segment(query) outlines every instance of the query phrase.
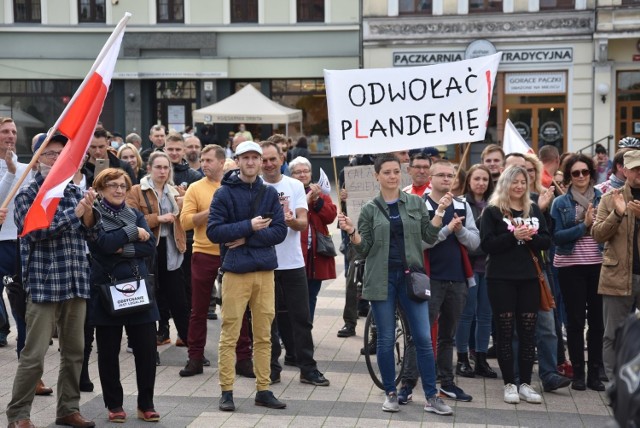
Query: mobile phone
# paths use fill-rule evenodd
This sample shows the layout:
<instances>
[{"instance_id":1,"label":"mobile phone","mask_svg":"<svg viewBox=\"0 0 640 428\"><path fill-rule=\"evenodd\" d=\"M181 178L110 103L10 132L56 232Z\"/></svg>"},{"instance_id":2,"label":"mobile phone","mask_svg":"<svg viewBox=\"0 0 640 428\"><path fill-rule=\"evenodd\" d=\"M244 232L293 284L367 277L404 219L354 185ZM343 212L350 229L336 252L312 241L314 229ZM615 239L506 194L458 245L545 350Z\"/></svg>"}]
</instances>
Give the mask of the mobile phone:
<instances>
[{"instance_id":1,"label":"mobile phone","mask_svg":"<svg viewBox=\"0 0 640 428\"><path fill-rule=\"evenodd\" d=\"M106 159L96 159L95 162L94 177L96 177L99 173L108 168L108 160Z\"/></svg>"},{"instance_id":2,"label":"mobile phone","mask_svg":"<svg viewBox=\"0 0 640 428\"><path fill-rule=\"evenodd\" d=\"M274 214L273 212L267 212L262 215L263 220L264 219L268 219L266 218L272 219Z\"/></svg>"}]
</instances>

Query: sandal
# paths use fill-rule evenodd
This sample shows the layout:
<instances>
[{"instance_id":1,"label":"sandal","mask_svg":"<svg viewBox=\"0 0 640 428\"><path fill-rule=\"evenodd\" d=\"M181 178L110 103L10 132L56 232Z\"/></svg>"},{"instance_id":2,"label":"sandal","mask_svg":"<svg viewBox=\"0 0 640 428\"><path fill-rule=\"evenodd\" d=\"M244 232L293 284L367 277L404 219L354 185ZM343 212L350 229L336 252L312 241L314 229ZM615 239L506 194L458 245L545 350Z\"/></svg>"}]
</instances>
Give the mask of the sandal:
<instances>
[{"instance_id":1,"label":"sandal","mask_svg":"<svg viewBox=\"0 0 640 428\"><path fill-rule=\"evenodd\" d=\"M126 420L126 414L122 407L118 407L120 408L113 409L109 409L108 412L108 418L109 422L118 423L124 423Z\"/></svg>"},{"instance_id":2,"label":"sandal","mask_svg":"<svg viewBox=\"0 0 640 428\"><path fill-rule=\"evenodd\" d=\"M138 418L143 420L147 422L158 422L160 418L160 415L153 409L149 409L144 411L138 408L137 413Z\"/></svg>"}]
</instances>

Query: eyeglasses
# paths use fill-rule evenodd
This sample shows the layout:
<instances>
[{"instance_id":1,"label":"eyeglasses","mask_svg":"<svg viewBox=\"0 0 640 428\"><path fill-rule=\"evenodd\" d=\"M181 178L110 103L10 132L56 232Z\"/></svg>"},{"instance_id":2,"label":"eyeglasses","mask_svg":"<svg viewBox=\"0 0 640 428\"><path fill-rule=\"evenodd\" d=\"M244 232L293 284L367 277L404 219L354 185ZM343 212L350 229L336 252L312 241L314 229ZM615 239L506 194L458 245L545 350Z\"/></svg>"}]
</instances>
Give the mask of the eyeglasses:
<instances>
[{"instance_id":1,"label":"eyeglasses","mask_svg":"<svg viewBox=\"0 0 640 428\"><path fill-rule=\"evenodd\" d=\"M119 190L126 191L127 189L127 185L125 184L112 183L108 183L104 186L112 190Z\"/></svg>"},{"instance_id":2,"label":"eyeglasses","mask_svg":"<svg viewBox=\"0 0 640 428\"><path fill-rule=\"evenodd\" d=\"M430 168L430 166L424 166L410 165L411 168L418 170L429 170Z\"/></svg>"},{"instance_id":3,"label":"eyeglasses","mask_svg":"<svg viewBox=\"0 0 640 428\"><path fill-rule=\"evenodd\" d=\"M292 175L309 174L310 172L310 170L296 170L291 172Z\"/></svg>"},{"instance_id":4,"label":"eyeglasses","mask_svg":"<svg viewBox=\"0 0 640 428\"><path fill-rule=\"evenodd\" d=\"M583 169L581 170L577 170L571 171L571 175L573 178L577 178L581 176L581 175L585 177L589 176L590 175L590 171L587 169Z\"/></svg>"},{"instance_id":5,"label":"eyeglasses","mask_svg":"<svg viewBox=\"0 0 640 428\"><path fill-rule=\"evenodd\" d=\"M455 176L452 174L439 173L439 174L432 175L432 177L445 178L450 180L454 179Z\"/></svg>"},{"instance_id":6,"label":"eyeglasses","mask_svg":"<svg viewBox=\"0 0 640 428\"><path fill-rule=\"evenodd\" d=\"M41 153L41 155L49 159L53 159L56 158L60 155L62 151L46 151L48 152Z\"/></svg>"}]
</instances>

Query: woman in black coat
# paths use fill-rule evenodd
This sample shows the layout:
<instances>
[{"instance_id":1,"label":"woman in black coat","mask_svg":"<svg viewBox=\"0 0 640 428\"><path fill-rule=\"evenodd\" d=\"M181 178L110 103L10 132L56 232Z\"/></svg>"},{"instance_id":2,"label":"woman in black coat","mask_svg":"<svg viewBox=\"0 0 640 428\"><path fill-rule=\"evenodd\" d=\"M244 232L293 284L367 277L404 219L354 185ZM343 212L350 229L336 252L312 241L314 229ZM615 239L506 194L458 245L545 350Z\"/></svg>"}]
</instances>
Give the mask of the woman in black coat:
<instances>
[{"instance_id":1,"label":"woman in black coat","mask_svg":"<svg viewBox=\"0 0 640 428\"><path fill-rule=\"evenodd\" d=\"M155 359L156 349L156 335L155 324L159 317L158 309L154 301L150 308L126 315L112 315L106 309L108 302L101 294L98 285L139 276L143 278L148 274L145 259L155 254L155 238L148 226L142 213L125 205L125 197L132 184L126 172L120 169L107 168L94 179L94 187L100 197L93 209L100 227L97 236L91 238L88 244L92 257L90 322L96 326L96 340L98 348L98 364L105 404L108 409L110 422L125 422L126 416L123 407L123 389L120 381L119 356L122 333L122 326L126 329L135 360L138 395L138 418L151 422L159 421L160 415L155 411L153 401L156 367ZM153 284L147 283L147 287L153 289Z\"/></svg>"}]
</instances>

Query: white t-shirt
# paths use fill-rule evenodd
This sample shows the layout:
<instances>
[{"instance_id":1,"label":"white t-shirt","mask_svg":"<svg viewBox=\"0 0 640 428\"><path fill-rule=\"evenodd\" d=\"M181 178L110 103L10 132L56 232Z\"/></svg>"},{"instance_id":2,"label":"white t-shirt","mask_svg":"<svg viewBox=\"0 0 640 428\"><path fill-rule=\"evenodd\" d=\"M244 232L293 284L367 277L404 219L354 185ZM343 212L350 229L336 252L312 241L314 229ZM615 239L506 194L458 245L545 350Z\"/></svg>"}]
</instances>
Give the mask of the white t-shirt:
<instances>
[{"instance_id":1,"label":"white t-shirt","mask_svg":"<svg viewBox=\"0 0 640 428\"><path fill-rule=\"evenodd\" d=\"M28 165L17 161L17 157L14 152L13 160L16 165L16 174L10 174L9 172L4 159L0 159L0 203L5 200L11 190L15 185L26 169L27 169ZM17 240L17 227L14 222L15 198L14 196L8 205L8 213L5 222L0 230L0 241L11 240ZM21 185L21 189L29 185L33 177L33 173L31 171Z\"/></svg>"},{"instance_id":2,"label":"white t-shirt","mask_svg":"<svg viewBox=\"0 0 640 428\"><path fill-rule=\"evenodd\" d=\"M281 205L285 211L288 210L292 211L295 219L297 208L308 208L305 190L303 184L298 180L282 175L281 179L277 184L269 183L263 180L265 184L273 187L277 190ZM300 232L292 229L288 228L287 235L284 241L276 246L278 265L277 270L283 270L300 268L305 266L300 239Z\"/></svg>"}]
</instances>

